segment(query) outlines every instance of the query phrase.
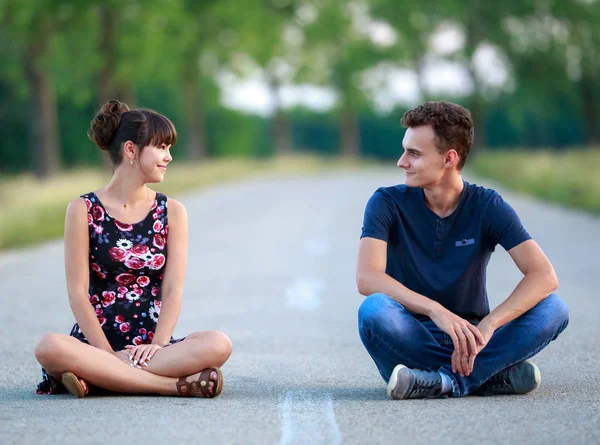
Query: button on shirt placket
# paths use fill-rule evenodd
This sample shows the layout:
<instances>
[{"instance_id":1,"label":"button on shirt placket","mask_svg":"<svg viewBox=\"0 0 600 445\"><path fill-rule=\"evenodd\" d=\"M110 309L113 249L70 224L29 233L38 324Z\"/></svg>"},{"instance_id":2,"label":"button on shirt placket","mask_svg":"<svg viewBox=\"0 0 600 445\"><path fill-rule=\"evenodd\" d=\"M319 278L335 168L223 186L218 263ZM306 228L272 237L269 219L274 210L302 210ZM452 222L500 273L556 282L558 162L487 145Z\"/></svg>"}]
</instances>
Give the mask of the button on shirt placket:
<instances>
[{"instance_id":1,"label":"button on shirt placket","mask_svg":"<svg viewBox=\"0 0 600 445\"><path fill-rule=\"evenodd\" d=\"M436 240L434 244L434 261L441 261L442 251L442 246L444 238L445 232L444 234L445 224L444 220L439 220L438 218L437 222L436 233Z\"/></svg>"}]
</instances>

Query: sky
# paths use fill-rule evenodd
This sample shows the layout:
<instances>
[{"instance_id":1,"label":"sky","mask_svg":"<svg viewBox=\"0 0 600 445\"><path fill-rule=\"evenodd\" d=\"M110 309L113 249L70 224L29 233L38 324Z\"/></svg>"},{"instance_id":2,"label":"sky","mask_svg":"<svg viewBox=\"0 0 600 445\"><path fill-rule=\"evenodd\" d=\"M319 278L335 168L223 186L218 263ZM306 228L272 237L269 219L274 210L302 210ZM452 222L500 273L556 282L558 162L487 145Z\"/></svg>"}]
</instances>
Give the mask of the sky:
<instances>
[{"instance_id":1,"label":"sky","mask_svg":"<svg viewBox=\"0 0 600 445\"><path fill-rule=\"evenodd\" d=\"M421 85L431 94L442 97L446 94L450 97L468 95L473 87L468 71L464 65L448 60L448 56L460 49L464 43L464 37L458 28L447 26L440 29L431 39L430 48L422 73ZM402 68L387 63L377 65L363 74L362 83L364 90L368 91L376 111L383 113L389 112L398 105L409 106L417 105L421 100L417 75L414 70ZM221 90L221 102L225 107L269 117L273 110L273 101L260 72L255 71L253 75L242 79L229 72L223 72L216 78ZM284 109L300 106L317 111L327 111L335 107L337 98L335 91L331 88L307 84L288 84L281 88L280 99ZM474 55L474 65L484 85L495 88L508 86L509 82L509 73L500 52L489 46L481 46ZM386 46L394 43L395 33L387 24L372 22L363 26L363 30L374 43Z\"/></svg>"}]
</instances>

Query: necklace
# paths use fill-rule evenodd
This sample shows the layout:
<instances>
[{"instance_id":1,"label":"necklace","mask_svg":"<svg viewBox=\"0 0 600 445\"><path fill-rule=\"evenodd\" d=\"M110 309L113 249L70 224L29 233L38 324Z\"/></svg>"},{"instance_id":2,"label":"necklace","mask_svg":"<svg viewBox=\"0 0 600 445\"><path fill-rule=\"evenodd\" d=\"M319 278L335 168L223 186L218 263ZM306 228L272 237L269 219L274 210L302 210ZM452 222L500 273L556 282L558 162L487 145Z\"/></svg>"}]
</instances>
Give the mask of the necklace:
<instances>
[{"instance_id":1,"label":"necklace","mask_svg":"<svg viewBox=\"0 0 600 445\"><path fill-rule=\"evenodd\" d=\"M149 191L150 190L146 189L147 191L146 195L146 199L148 199ZM127 208L127 204L126 203L122 205L124 206L122 207Z\"/></svg>"}]
</instances>

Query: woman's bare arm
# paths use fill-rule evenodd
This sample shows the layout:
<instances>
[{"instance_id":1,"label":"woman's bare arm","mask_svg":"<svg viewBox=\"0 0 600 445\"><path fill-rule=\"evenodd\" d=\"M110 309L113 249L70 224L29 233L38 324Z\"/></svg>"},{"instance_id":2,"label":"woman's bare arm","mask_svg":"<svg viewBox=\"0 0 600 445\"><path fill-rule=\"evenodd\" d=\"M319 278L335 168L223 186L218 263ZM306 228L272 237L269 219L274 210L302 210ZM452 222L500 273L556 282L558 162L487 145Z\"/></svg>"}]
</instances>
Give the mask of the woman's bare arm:
<instances>
[{"instance_id":1,"label":"woman's bare arm","mask_svg":"<svg viewBox=\"0 0 600 445\"><path fill-rule=\"evenodd\" d=\"M70 306L77 322L83 333L91 345L112 353L112 349L99 323L94 310L89 301L88 295L89 287L89 238L86 202L83 198L78 198L70 203L67 209L65 223L64 248L66 280Z\"/></svg>"},{"instance_id":2,"label":"woman's bare arm","mask_svg":"<svg viewBox=\"0 0 600 445\"><path fill-rule=\"evenodd\" d=\"M187 260L188 228L188 222L186 208L179 202L169 198L168 203L168 258L165 267L165 271L162 284L162 305L154 338L152 343L162 345L169 343L180 313Z\"/></svg>"}]
</instances>

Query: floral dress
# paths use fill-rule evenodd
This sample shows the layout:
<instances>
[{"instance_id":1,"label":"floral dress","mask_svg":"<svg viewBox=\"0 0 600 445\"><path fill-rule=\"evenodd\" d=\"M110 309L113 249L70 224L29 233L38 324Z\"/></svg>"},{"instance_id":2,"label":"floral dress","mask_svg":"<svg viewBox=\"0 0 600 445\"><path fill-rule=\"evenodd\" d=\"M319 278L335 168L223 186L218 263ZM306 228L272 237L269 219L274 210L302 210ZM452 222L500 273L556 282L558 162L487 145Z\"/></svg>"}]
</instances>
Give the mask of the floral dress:
<instances>
[{"instance_id":1,"label":"floral dress","mask_svg":"<svg viewBox=\"0 0 600 445\"><path fill-rule=\"evenodd\" d=\"M151 343L154 335L161 308L161 291L164 269L167 257L168 217L166 195L158 193L148 215L140 222L133 224L125 224L110 216L96 195L92 192L82 196L86 201L90 242L89 261L90 267L88 299L95 311L98 321L114 351L124 350L126 345L137 345ZM66 391L61 383L48 374L42 369L43 380L37 387L37 394L51 394ZM72 329L70 335L85 343L88 343L77 322ZM171 339L171 344L182 340Z\"/></svg>"}]
</instances>

